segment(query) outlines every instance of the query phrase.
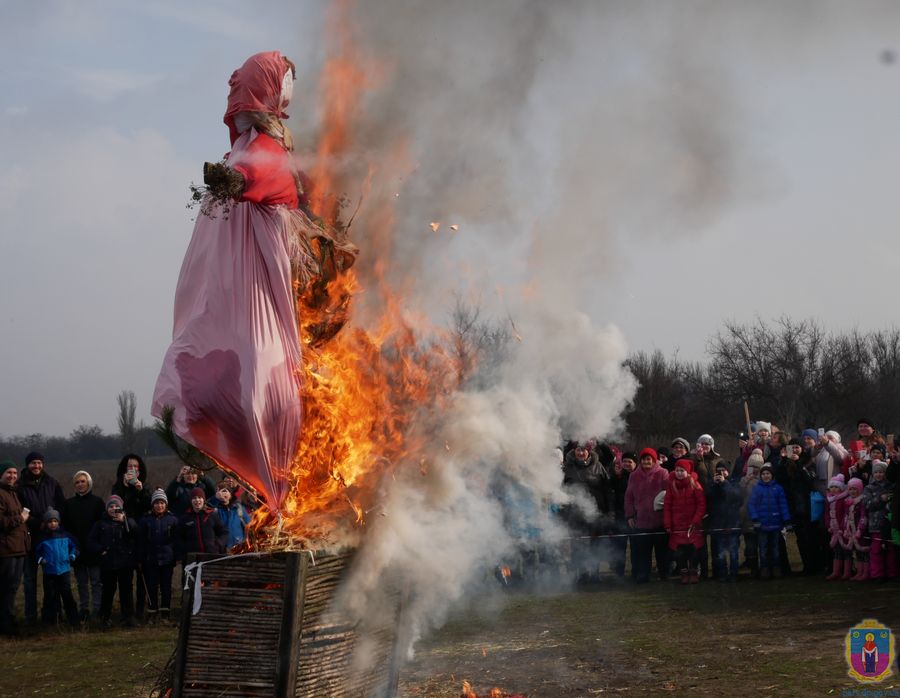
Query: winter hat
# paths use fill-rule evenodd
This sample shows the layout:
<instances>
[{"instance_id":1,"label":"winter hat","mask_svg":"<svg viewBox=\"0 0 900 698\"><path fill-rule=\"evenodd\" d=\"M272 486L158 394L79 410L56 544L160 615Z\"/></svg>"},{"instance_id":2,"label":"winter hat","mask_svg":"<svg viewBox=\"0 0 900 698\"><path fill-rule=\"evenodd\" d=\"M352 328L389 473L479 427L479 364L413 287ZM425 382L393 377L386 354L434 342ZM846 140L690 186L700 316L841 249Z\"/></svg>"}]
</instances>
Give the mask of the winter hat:
<instances>
[{"instance_id":1,"label":"winter hat","mask_svg":"<svg viewBox=\"0 0 900 698\"><path fill-rule=\"evenodd\" d=\"M753 449L747 461L748 468L754 467L759 469L764 463L764 459L763 454L761 449L755 448L757 449Z\"/></svg>"},{"instance_id":2,"label":"winter hat","mask_svg":"<svg viewBox=\"0 0 900 698\"><path fill-rule=\"evenodd\" d=\"M860 492L862 492L864 488L864 485L861 479L853 477L855 478L851 478L847 484L847 489L854 488Z\"/></svg>"},{"instance_id":3,"label":"winter hat","mask_svg":"<svg viewBox=\"0 0 900 698\"><path fill-rule=\"evenodd\" d=\"M857 427L861 424L865 424L869 426L873 429L875 429L876 428L873 422L866 418L862 417L857 420Z\"/></svg>"},{"instance_id":4,"label":"winter hat","mask_svg":"<svg viewBox=\"0 0 900 698\"><path fill-rule=\"evenodd\" d=\"M123 500L120 496L116 495L112 495L106 499L105 506L108 510L111 506L116 506L122 508L124 505Z\"/></svg>"},{"instance_id":5,"label":"winter hat","mask_svg":"<svg viewBox=\"0 0 900 698\"><path fill-rule=\"evenodd\" d=\"M25 464L26 466L32 462L38 460L44 462L44 456L38 452L34 451L28 453L25 457Z\"/></svg>"},{"instance_id":6,"label":"winter hat","mask_svg":"<svg viewBox=\"0 0 900 698\"><path fill-rule=\"evenodd\" d=\"M161 500L168 503L168 499L166 494L164 490L158 488L152 493L151 498L151 505L157 501Z\"/></svg>"},{"instance_id":7,"label":"winter hat","mask_svg":"<svg viewBox=\"0 0 900 698\"><path fill-rule=\"evenodd\" d=\"M681 437L676 437L669 446L674 446L678 444L682 445L686 451L690 451L690 445L687 440Z\"/></svg>"},{"instance_id":8,"label":"winter hat","mask_svg":"<svg viewBox=\"0 0 900 698\"><path fill-rule=\"evenodd\" d=\"M870 445L869 452L870 457L874 451L881 452L882 456L886 456L887 452L886 446L884 444L877 443ZM876 460L873 457L872 460Z\"/></svg>"},{"instance_id":9,"label":"winter hat","mask_svg":"<svg viewBox=\"0 0 900 698\"><path fill-rule=\"evenodd\" d=\"M0 465L0 474L5 473L8 469L13 469L18 471L18 467L13 461L9 460L4 460Z\"/></svg>"},{"instance_id":10,"label":"winter hat","mask_svg":"<svg viewBox=\"0 0 900 698\"><path fill-rule=\"evenodd\" d=\"M676 468L682 468L686 470L688 474L693 473L694 467L693 463L690 459L682 458L676 461L674 465L673 470Z\"/></svg>"},{"instance_id":11,"label":"winter hat","mask_svg":"<svg viewBox=\"0 0 900 698\"><path fill-rule=\"evenodd\" d=\"M887 465L884 461L880 460L872 460L872 470L873 474L879 472L886 472Z\"/></svg>"},{"instance_id":12,"label":"winter hat","mask_svg":"<svg viewBox=\"0 0 900 698\"><path fill-rule=\"evenodd\" d=\"M771 433L771 422L757 421L755 424L755 431L758 432L764 430L769 433Z\"/></svg>"},{"instance_id":13,"label":"winter hat","mask_svg":"<svg viewBox=\"0 0 900 698\"><path fill-rule=\"evenodd\" d=\"M698 439L699 444L709 445L711 449L714 449L715 445L714 439L711 435L707 434L702 434Z\"/></svg>"},{"instance_id":14,"label":"winter hat","mask_svg":"<svg viewBox=\"0 0 900 698\"><path fill-rule=\"evenodd\" d=\"M45 512L43 516L43 522L46 523L50 522L52 520L60 521L60 516L59 512L52 508L48 508Z\"/></svg>"},{"instance_id":15,"label":"winter hat","mask_svg":"<svg viewBox=\"0 0 900 698\"><path fill-rule=\"evenodd\" d=\"M196 487L191 490L191 498L197 497L201 497L206 498L206 494L204 490L200 487Z\"/></svg>"},{"instance_id":16,"label":"winter hat","mask_svg":"<svg viewBox=\"0 0 900 698\"><path fill-rule=\"evenodd\" d=\"M638 462L638 456L633 452L629 451L621 453L621 460L629 459L636 463Z\"/></svg>"},{"instance_id":17,"label":"winter hat","mask_svg":"<svg viewBox=\"0 0 900 698\"><path fill-rule=\"evenodd\" d=\"M839 473L829 480L828 487L838 487L842 491L846 489L846 486L843 474Z\"/></svg>"},{"instance_id":18,"label":"winter hat","mask_svg":"<svg viewBox=\"0 0 900 698\"><path fill-rule=\"evenodd\" d=\"M640 451L640 458L642 459L646 456L651 457L654 461L658 461L658 455L654 448L646 447Z\"/></svg>"},{"instance_id":19,"label":"winter hat","mask_svg":"<svg viewBox=\"0 0 900 698\"><path fill-rule=\"evenodd\" d=\"M768 470L769 472L773 472L773 467L771 463L770 462L766 462L761 466L760 467L760 473L761 475L763 471Z\"/></svg>"},{"instance_id":20,"label":"winter hat","mask_svg":"<svg viewBox=\"0 0 900 698\"><path fill-rule=\"evenodd\" d=\"M730 470L729 464L723 461L720 461L715 467L715 471L717 472L721 470L726 472L727 474Z\"/></svg>"},{"instance_id":21,"label":"winter hat","mask_svg":"<svg viewBox=\"0 0 900 698\"><path fill-rule=\"evenodd\" d=\"M832 440L837 443L841 443L841 437L839 433L833 430L825 431L825 435L829 437Z\"/></svg>"},{"instance_id":22,"label":"winter hat","mask_svg":"<svg viewBox=\"0 0 900 698\"><path fill-rule=\"evenodd\" d=\"M803 430L801 434L801 438L805 438L808 437L813 439L817 441L819 437L817 430L810 428Z\"/></svg>"},{"instance_id":23,"label":"winter hat","mask_svg":"<svg viewBox=\"0 0 900 698\"><path fill-rule=\"evenodd\" d=\"M92 491L93 484L92 477L87 471L81 470L76 472L73 477L73 481L79 477L83 475L86 479L88 484L88 492Z\"/></svg>"}]
</instances>

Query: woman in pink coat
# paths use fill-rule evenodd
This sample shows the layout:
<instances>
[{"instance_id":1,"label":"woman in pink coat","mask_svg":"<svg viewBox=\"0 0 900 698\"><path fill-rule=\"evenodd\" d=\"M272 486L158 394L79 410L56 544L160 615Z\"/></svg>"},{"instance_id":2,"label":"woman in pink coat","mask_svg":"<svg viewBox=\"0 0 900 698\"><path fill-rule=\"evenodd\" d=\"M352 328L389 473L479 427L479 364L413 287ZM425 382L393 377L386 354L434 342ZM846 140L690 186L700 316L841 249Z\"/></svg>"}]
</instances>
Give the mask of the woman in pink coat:
<instances>
[{"instance_id":1,"label":"woman in pink coat","mask_svg":"<svg viewBox=\"0 0 900 698\"><path fill-rule=\"evenodd\" d=\"M702 520L706 510L706 501L704 492L693 469L693 461L686 459L681 459L676 462L673 470L670 474L664 502L664 524L669 536L669 549L676 552L682 584L699 582L699 575L696 566L697 551L703 547L704 543Z\"/></svg>"},{"instance_id":2,"label":"woman in pink coat","mask_svg":"<svg viewBox=\"0 0 900 698\"><path fill-rule=\"evenodd\" d=\"M655 552L657 570L661 580L667 577L668 558L662 508L655 505L659 494L665 491L668 483L668 471L659 464L656 451L651 448L644 448L640 453L640 466L630 475L625 495L625 514L629 528L636 534L631 539L632 544L631 553L632 577L638 583L645 583L649 581L652 557Z\"/></svg>"}]
</instances>

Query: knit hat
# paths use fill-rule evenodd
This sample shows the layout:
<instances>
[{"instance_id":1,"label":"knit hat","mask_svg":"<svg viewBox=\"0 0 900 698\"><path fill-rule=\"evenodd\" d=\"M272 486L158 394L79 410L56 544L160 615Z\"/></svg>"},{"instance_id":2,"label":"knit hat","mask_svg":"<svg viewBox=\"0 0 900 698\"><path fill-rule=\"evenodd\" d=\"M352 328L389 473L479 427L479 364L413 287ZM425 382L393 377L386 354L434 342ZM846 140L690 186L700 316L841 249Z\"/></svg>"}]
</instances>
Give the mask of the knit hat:
<instances>
[{"instance_id":1,"label":"knit hat","mask_svg":"<svg viewBox=\"0 0 900 698\"><path fill-rule=\"evenodd\" d=\"M837 487L842 491L846 489L846 486L843 474L839 473L829 480L828 487Z\"/></svg>"},{"instance_id":2,"label":"knit hat","mask_svg":"<svg viewBox=\"0 0 900 698\"><path fill-rule=\"evenodd\" d=\"M771 433L771 422L758 421L755 423L755 427L754 431L758 432L762 430Z\"/></svg>"},{"instance_id":3,"label":"knit hat","mask_svg":"<svg viewBox=\"0 0 900 698\"><path fill-rule=\"evenodd\" d=\"M156 489L151 496L151 505L157 501L163 501L168 503L168 499L166 494L164 490L160 489Z\"/></svg>"},{"instance_id":4,"label":"knit hat","mask_svg":"<svg viewBox=\"0 0 900 698\"><path fill-rule=\"evenodd\" d=\"M60 515L58 511L52 508L48 508L45 512L43 516L43 522L46 523L50 522L52 520L60 521Z\"/></svg>"},{"instance_id":5,"label":"knit hat","mask_svg":"<svg viewBox=\"0 0 900 698\"><path fill-rule=\"evenodd\" d=\"M676 468L682 468L686 470L688 474L693 473L694 467L693 463L690 459L682 458L676 461L674 465L673 470Z\"/></svg>"},{"instance_id":6,"label":"knit hat","mask_svg":"<svg viewBox=\"0 0 900 698\"><path fill-rule=\"evenodd\" d=\"M870 420L866 418L862 417L857 420L857 427L861 424L865 424L869 426L873 429L875 429L876 428L874 423Z\"/></svg>"},{"instance_id":7,"label":"knit hat","mask_svg":"<svg viewBox=\"0 0 900 698\"><path fill-rule=\"evenodd\" d=\"M857 489L860 493L864 489L864 485L861 479L853 477L855 478L851 478L847 484L847 489L853 488Z\"/></svg>"},{"instance_id":8,"label":"knit hat","mask_svg":"<svg viewBox=\"0 0 900 698\"><path fill-rule=\"evenodd\" d=\"M711 449L714 449L715 445L714 439L711 435L707 434L702 434L698 439L699 444L709 445Z\"/></svg>"},{"instance_id":9,"label":"knit hat","mask_svg":"<svg viewBox=\"0 0 900 698\"><path fill-rule=\"evenodd\" d=\"M105 506L108 510L111 506L123 507L124 505L123 500L120 496L116 495L112 495L105 500Z\"/></svg>"},{"instance_id":10,"label":"knit hat","mask_svg":"<svg viewBox=\"0 0 900 698\"><path fill-rule=\"evenodd\" d=\"M869 448L869 452L870 458L873 451L877 451L881 453L883 457L887 455L887 449L885 445L878 443L874 443Z\"/></svg>"},{"instance_id":11,"label":"knit hat","mask_svg":"<svg viewBox=\"0 0 900 698\"><path fill-rule=\"evenodd\" d=\"M690 451L690 446L689 442L685 439L681 437L676 437L672 442L670 446L674 447L677 443L678 444L682 445L686 451Z\"/></svg>"},{"instance_id":12,"label":"knit hat","mask_svg":"<svg viewBox=\"0 0 900 698\"><path fill-rule=\"evenodd\" d=\"M93 484L92 477L87 471L81 470L76 472L73 477L73 481L79 477L83 475L86 479L88 484L88 492L92 491Z\"/></svg>"},{"instance_id":13,"label":"knit hat","mask_svg":"<svg viewBox=\"0 0 900 698\"><path fill-rule=\"evenodd\" d=\"M879 472L886 472L887 465L884 461L880 460L872 460L872 470L873 474Z\"/></svg>"},{"instance_id":14,"label":"knit hat","mask_svg":"<svg viewBox=\"0 0 900 698\"><path fill-rule=\"evenodd\" d=\"M637 463L638 461L638 456L633 452L629 451L621 453L621 460L629 459Z\"/></svg>"},{"instance_id":15,"label":"knit hat","mask_svg":"<svg viewBox=\"0 0 900 698\"><path fill-rule=\"evenodd\" d=\"M646 456L651 457L654 461L658 461L658 455L654 448L646 447L640 451L640 458L642 459Z\"/></svg>"},{"instance_id":16,"label":"knit hat","mask_svg":"<svg viewBox=\"0 0 900 698\"><path fill-rule=\"evenodd\" d=\"M196 487L191 490L191 498L198 497L206 498L206 493L201 487Z\"/></svg>"},{"instance_id":17,"label":"knit hat","mask_svg":"<svg viewBox=\"0 0 900 698\"><path fill-rule=\"evenodd\" d=\"M803 430L801 434L801 438L805 438L808 437L813 439L817 441L819 437L818 433L816 429L809 428Z\"/></svg>"},{"instance_id":18,"label":"knit hat","mask_svg":"<svg viewBox=\"0 0 900 698\"><path fill-rule=\"evenodd\" d=\"M721 461L715 465L715 470L717 473L720 469L726 472L726 473L730 472L729 464L724 461Z\"/></svg>"},{"instance_id":19,"label":"knit hat","mask_svg":"<svg viewBox=\"0 0 900 698\"><path fill-rule=\"evenodd\" d=\"M829 437L832 440L837 443L841 443L841 437L839 433L833 430L825 431L825 435Z\"/></svg>"},{"instance_id":20,"label":"knit hat","mask_svg":"<svg viewBox=\"0 0 900 698\"><path fill-rule=\"evenodd\" d=\"M9 460L4 460L0 465L0 474L5 473L8 469L13 469L18 471L18 467L13 461Z\"/></svg>"},{"instance_id":21,"label":"knit hat","mask_svg":"<svg viewBox=\"0 0 900 698\"><path fill-rule=\"evenodd\" d=\"M32 462L38 460L44 462L44 456L38 452L34 451L28 453L25 457L25 464L26 466Z\"/></svg>"},{"instance_id":22,"label":"knit hat","mask_svg":"<svg viewBox=\"0 0 900 698\"><path fill-rule=\"evenodd\" d=\"M764 463L763 451L757 448L752 450L751 454L748 458L747 463L748 468L760 468Z\"/></svg>"},{"instance_id":23,"label":"knit hat","mask_svg":"<svg viewBox=\"0 0 900 698\"><path fill-rule=\"evenodd\" d=\"M761 466L760 467L760 475L764 471L768 470L769 472L773 472L773 467L771 463L770 462L766 462Z\"/></svg>"}]
</instances>

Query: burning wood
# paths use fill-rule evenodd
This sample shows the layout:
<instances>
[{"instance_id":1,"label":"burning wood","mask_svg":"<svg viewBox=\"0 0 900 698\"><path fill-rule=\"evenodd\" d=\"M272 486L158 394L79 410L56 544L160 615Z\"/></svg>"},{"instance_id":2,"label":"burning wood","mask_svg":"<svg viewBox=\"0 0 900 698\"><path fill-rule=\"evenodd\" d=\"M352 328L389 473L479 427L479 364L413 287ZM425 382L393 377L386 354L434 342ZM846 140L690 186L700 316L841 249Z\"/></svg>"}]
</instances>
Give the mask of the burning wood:
<instances>
[{"instance_id":1,"label":"burning wood","mask_svg":"<svg viewBox=\"0 0 900 698\"><path fill-rule=\"evenodd\" d=\"M493 688L487 693L480 694L476 693L468 681L464 681L460 698L527 698L526 694L515 693L511 693L498 688Z\"/></svg>"}]
</instances>

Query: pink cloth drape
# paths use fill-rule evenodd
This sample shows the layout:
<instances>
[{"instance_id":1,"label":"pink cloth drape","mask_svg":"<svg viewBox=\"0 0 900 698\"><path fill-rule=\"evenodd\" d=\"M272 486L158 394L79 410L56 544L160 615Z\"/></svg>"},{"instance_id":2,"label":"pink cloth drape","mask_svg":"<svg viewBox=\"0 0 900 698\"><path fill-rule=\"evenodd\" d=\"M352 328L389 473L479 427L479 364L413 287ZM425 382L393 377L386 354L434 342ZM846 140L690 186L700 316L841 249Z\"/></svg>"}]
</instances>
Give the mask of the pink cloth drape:
<instances>
[{"instance_id":1,"label":"pink cloth drape","mask_svg":"<svg viewBox=\"0 0 900 698\"><path fill-rule=\"evenodd\" d=\"M205 452L266 496L270 508L278 512L288 490L287 476L300 433L302 415L299 378L300 352L289 256L288 221L291 213L286 207L244 202L236 203L225 218L220 211L214 219L199 214L176 288L173 341L166 354L154 395L152 413L159 418L165 406L174 407L174 430L180 437Z\"/></svg>"}]
</instances>

